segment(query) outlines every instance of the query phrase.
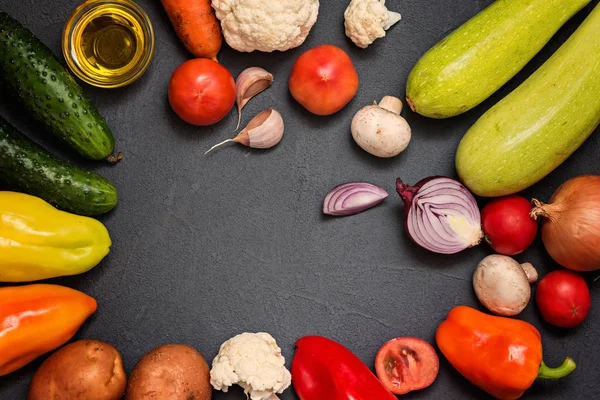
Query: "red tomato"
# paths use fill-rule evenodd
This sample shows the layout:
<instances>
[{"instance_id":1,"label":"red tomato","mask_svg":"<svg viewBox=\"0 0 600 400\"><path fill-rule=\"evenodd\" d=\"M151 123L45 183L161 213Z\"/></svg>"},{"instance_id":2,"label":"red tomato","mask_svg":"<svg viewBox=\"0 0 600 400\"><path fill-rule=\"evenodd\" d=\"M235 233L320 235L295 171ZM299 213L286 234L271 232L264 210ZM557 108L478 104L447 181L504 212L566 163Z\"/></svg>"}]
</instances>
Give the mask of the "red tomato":
<instances>
[{"instance_id":1,"label":"red tomato","mask_svg":"<svg viewBox=\"0 0 600 400\"><path fill-rule=\"evenodd\" d=\"M515 255L520 253L527 249L532 243L536 236L538 228L538 224L529 215L531 208L530 202L524 197L514 195L497 199L491 202L484 207L482 211L482 224L485 235L485 239L496 252L505 255Z\"/></svg>"},{"instance_id":2,"label":"red tomato","mask_svg":"<svg viewBox=\"0 0 600 400\"><path fill-rule=\"evenodd\" d=\"M413 337L400 337L389 341L381 347L376 356L375 365L377 375L388 390L395 394L405 394L411 391L423 389L429 387L435 380L439 371L439 360L435 350L429 343L421 339Z\"/></svg>"},{"instance_id":3,"label":"red tomato","mask_svg":"<svg viewBox=\"0 0 600 400\"><path fill-rule=\"evenodd\" d=\"M588 314L591 306L591 296L586 282L581 276L574 272L567 270L558 270L548 274L538 283L536 291L536 302L544 319L549 323L556 326L566 328L573 328L579 325L584 321Z\"/></svg>"},{"instance_id":4,"label":"red tomato","mask_svg":"<svg viewBox=\"0 0 600 400\"><path fill-rule=\"evenodd\" d=\"M197 126L206 126L214 124L223 119L233 107L236 97L235 81L230 72L220 64L210 59L199 58L186 61L173 72L170 80L168 92L170 103L173 109L184 121Z\"/></svg>"},{"instance_id":5,"label":"red tomato","mask_svg":"<svg viewBox=\"0 0 600 400\"><path fill-rule=\"evenodd\" d=\"M358 76L350 57L341 49L332 45L321 45L305 52L297 60L292 70L289 82L289 88L292 95L296 100L309 111L317 115L331 115L340 110L351 101L357 92L359 84Z\"/></svg>"}]
</instances>

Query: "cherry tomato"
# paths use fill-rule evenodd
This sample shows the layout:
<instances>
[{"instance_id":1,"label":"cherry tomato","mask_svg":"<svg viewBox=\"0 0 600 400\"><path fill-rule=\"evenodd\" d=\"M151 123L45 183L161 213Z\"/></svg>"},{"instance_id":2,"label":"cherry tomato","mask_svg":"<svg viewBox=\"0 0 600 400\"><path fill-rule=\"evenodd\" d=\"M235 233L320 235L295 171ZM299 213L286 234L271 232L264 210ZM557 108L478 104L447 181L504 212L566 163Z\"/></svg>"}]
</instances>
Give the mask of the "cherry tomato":
<instances>
[{"instance_id":1,"label":"cherry tomato","mask_svg":"<svg viewBox=\"0 0 600 400\"><path fill-rule=\"evenodd\" d=\"M199 58L186 61L173 72L170 80L168 92L169 99L172 109L185 121L196 126L206 126L214 124L220 121L229 113L235 103L236 95L235 81L230 72L224 67L215 61L208 59Z\"/></svg>"},{"instance_id":2,"label":"cherry tomato","mask_svg":"<svg viewBox=\"0 0 600 400\"><path fill-rule=\"evenodd\" d=\"M494 200L485 206L482 211L482 224L485 235L485 239L496 252L505 255L515 255L520 253L527 249L532 243L536 236L538 228L538 224L529 215L531 208L531 203L525 198L517 195L513 195Z\"/></svg>"},{"instance_id":3,"label":"cherry tomato","mask_svg":"<svg viewBox=\"0 0 600 400\"><path fill-rule=\"evenodd\" d=\"M389 341L381 347L376 356L375 365L376 372L378 377L388 390L395 394L405 394L411 391L423 389L430 386L435 380L439 371L439 360L435 350L429 343L421 339L413 337L399 337Z\"/></svg>"},{"instance_id":4,"label":"cherry tomato","mask_svg":"<svg viewBox=\"0 0 600 400\"><path fill-rule=\"evenodd\" d=\"M548 274L538 283L536 291L536 302L543 317L547 322L553 325L564 328L573 328L581 324L585 319L589 313L591 305L591 298L588 286L585 280L577 273L567 270L557 270Z\"/></svg>"},{"instance_id":5,"label":"cherry tomato","mask_svg":"<svg viewBox=\"0 0 600 400\"><path fill-rule=\"evenodd\" d=\"M321 45L305 52L297 60L292 70L289 82L289 88L293 97L310 112L317 115L331 115L340 110L351 101L357 92L359 84L359 78L350 57L341 49L332 45Z\"/></svg>"}]
</instances>

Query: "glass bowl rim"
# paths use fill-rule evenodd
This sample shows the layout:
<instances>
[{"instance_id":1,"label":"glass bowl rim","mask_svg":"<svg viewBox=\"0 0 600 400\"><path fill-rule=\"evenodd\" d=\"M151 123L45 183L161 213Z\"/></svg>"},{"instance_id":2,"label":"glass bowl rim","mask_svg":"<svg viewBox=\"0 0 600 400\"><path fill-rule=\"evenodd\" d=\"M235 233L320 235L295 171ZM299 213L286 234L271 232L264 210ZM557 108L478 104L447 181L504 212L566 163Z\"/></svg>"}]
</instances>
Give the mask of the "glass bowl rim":
<instances>
[{"instance_id":1,"label":"glass bowl rim","mask_svg":"<svg viewBox=\"0 0 600 400\"><path fill-rule=\"evenodd\" d=\"M69 67L74 74L83 81L94 86L104 88L113 88L125 86L133 82L143 75L149 66L153 57L155 44L155 36L153 27L150 19L146 12L136 3L130 0L87 0L77 6L69 17L63 29L62 42L62 49L63 55ZM120 5L132 11L132 16L140 23L144 35L148 41L148 49L145 54L136 67L125 74L109 82L97 79L83 72L79 63L77 57L73 57L73 34L75 29L83 17L96 8L105 5Z\"/></svg>"}]
</instances>

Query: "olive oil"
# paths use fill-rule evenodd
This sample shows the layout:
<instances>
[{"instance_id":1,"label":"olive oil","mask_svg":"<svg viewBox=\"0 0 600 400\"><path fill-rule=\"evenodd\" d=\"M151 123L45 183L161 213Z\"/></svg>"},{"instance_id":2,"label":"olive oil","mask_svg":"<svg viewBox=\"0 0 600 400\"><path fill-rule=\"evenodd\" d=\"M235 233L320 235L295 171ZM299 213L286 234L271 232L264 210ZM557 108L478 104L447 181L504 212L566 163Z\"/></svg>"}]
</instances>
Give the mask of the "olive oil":
<instances>
[{"instance_id":1,"label":"olive oil","mask_svg":"<svg viewBox=\"0 0 600 400\"><path fill-rule=\"evenodd\" d=\"M118 71L123 68L135 63L135 59L141 57L138 48L138 38L143 42L142 37L136 33L135 21L132 25L127 19L118 14L110 15L105 14L91 20L83 30L82 34L79 38L80 43L75 42L75 46L80 48L85 64L90 68L95 69L97 73L102 73L111 74Z\"/></svg>"},{"instance_id":2,"label":"olive oil","mask_svg":"<svg viewBox=\"0 0 600 400\"><path fill-rule=\"evenodd\" d=\"M153 51L154 39L152 29L146 14L136 4L126 0L108 1L89 0L77 9L65 28L65 37L63 41L63 48L67 61L73 70L81 79L98 86L110 87L121 86L130 82L137 78L146 68Z\"/></svg>"}]
</instances>

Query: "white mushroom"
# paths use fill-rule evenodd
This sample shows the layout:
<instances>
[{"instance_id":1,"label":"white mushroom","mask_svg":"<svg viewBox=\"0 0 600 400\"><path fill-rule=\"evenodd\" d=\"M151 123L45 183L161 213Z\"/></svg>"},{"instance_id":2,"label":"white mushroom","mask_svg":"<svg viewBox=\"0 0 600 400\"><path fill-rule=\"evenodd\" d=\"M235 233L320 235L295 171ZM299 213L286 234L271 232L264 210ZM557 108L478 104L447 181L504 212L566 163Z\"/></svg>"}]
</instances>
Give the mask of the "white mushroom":
<instances>
[{"instance_id":1,"label":"white mushroom","mask_svg":"<svg viewBox=\"0 0 600 400\"><path fill-rule=\"evenodd\" d=\"M533 266L529 263L520 264L510 257L502 255L495 254L485 257L478 265L473 276L473 287L478 298L485 307L495 314L503 316L514 316L520 313L527 305L530 299L531 293L530 283L536 282L538 276L537 272Z\"/></svg>"},{"instance_id":2,"label":"white mushroom","mask_svg":"<svg viewBox=\"0 0 600 400\"><path fill-rule=\"evenodd\" d=\"M400 99L390 96L385 96L377 106L376 102L359 110L352 120L351 129L352 135L357 144L363 149L372 155L383 158L388 158L396 156L404 150L408 145L411 138L411 129L407 122L400 114L402 107L402 103Z\"/></svg>"}]
</instances>

